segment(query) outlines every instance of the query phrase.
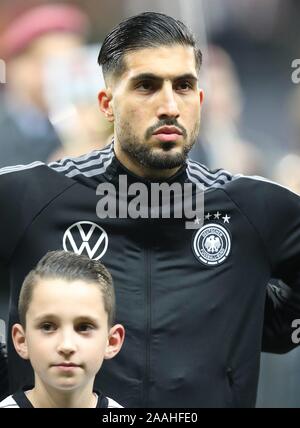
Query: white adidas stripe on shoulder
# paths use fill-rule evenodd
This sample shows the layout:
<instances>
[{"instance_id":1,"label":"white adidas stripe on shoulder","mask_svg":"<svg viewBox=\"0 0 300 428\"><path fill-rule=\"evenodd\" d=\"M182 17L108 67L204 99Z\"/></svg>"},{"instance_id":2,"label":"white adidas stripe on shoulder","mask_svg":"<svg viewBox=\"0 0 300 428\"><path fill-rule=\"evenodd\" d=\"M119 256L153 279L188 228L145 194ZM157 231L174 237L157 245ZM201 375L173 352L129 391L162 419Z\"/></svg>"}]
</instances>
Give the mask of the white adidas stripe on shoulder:
<instances>
[{"instance_id":1,"label":"white adidas stripe on shoulder","mask_svg":"<svg viewBox=\"0 0 300 428\"><path fill-rule=\"evenodd\" d=\"M43 162L37 161L27 165L18 165L5 167L0 169L0 175L2 175L25 170L30 169L43 165L45 165Z\"/></svg>"},{"instance_id":2,"label":"white adidas stripe on shoulder","mask_svg":"<svg viewBox=\"0 0 300 428\"><path fill-rule=\"evenodd\" d=\"M92 157L99 155L98 156L100 157L102 153L104 155L110 153L112 149L110 144L110 146L105 149L101 150L93 150L93 151L75 158L66 157L61 159L61 160L49 163L48 166L52 168L53 167L54 168L64 166L64 162L72 160L75 164L76 163L87 161Z\"/></svg>"},{"instance_id":3,"label":"white adidas stripe on shoulder","mask_svg":"<svg viewBox=\"0 0 300 428\"><path fill-rule=\"evenodd\" d=\"M220 173L225 174L226 174L231 177L232 175L232 173L231 173L226 170L221 168L216 170L216 172L212 172L209 168L202 164L198 162L191 160L193 159L188 159L188 163L189 163L191 167L193 167L198 170L203 172L205 174L210 176L210 178L214 178L218 176L219 176Z\"/></svg>"},{"instance_id":4,"label":"white adidas stripe on shoulder","mask_svg":"<svg viewBox=\"0 0 300 428\"><path fill-rule=\"evenodd\" d=\"M191 182L197 185L200 183L202 185L206 188L211 187L202 181L204 180L199 180L199 178L196 178L190 174L189 170L188 169L186 170L187 174L188 177Z\"/></svg>"},{"instance_id":5,"label":"white adidas stripe on shoulder","mask_svg":"<svg viewBox=\"0 0 300 428\"><path fill-rule=\"evenodd\" d=\"M47 165L51 168L57 171L58 172L62 172L70 170L72 167L76 167L79 170L90 167L91 166L98 165L99 167L99 162L103 163L106 159L110 159L110 155L109 153L106 157L104 156L98 156L97 158L89 160L87 159L85 163L81 164L77 164L77 157L75 162L74 160L69 158L66 163L65 165L59 166L54 166L51 164Z\"/></svg>"},{"instance_id":6,"label":"white adidas stripe on shoulder","mask_svg":"<svg viewBox=\"0 0 300 428\"><path fill-rule=\"evenodd\" d=\"M92 152L88 154L75 158L66 158L58 162L50 163L48 166L57 172L61 173L70 178L79 175L83 175L87 177L92 177L100 174L104 172L110 164L114 158L113 143L108 148L101 150Z\"/></svg>"},{"instance_id":7,"label":"white adidas stripe on shoulder","mask_svg":"<svg viewBox=\"0 0 300 428\"><path fill-rule=\"evenodd\" d=\"M258 176L247 176L242 174L238 174L233 176L232 180L236 180L241 178L245 178L247 179L260 181L269 183L277 186L289 191L294 194L298 196L300 196L300 194L299 194L291 189L276 182L268 179L264 177Z\"/></svg>"},{"instance_id":8,"label":"white adidas stripe on shoulder","mask_svg":"<svg viewBox=\"0 0 300 428\"><path fill-rule=\"evenodd\" d=\"M232 174L225 170L221 169L215 172L211 172L200 164L189 159L187 161L187 173L188 177L192 182L196 184L200 182L207 188L212 188L220 187L232 179Z\"/></svg>"},{"instance_id":9,"label":"white adidas stripe on shoulder","mask_svg":"<svg viewBox=\"0 0 300 428\"><path fill-rule=\"evenodd\" d=\"M219 171L219 173L213 177L208 177L205 173L204 175L203 170L194 168L190 165L189 164L188 172L189 174L194 176L194 178L198 178L205 182L206 184L211 185L217 181L218 180L222 179L224 183L225 182L228 181L228 176L223 171Z\"/></svg>"},{"instance_id":10,"label":"white adidas stripe on shoulder","mask_svg":"<svg viewBox=\"0 0 300 428\"><path fill-rule=\"evenodd\" d=\"M74 169L70 171L65 173L66 176L70 178L71 178L78 175L83 175L86 177L92 177L104 173L113 160L113 156L107 160L107 162L102 163L100 169L98 165L98 168L97 168L86 171L82 171L78 169Z\"/></svg>"}]
</instances>

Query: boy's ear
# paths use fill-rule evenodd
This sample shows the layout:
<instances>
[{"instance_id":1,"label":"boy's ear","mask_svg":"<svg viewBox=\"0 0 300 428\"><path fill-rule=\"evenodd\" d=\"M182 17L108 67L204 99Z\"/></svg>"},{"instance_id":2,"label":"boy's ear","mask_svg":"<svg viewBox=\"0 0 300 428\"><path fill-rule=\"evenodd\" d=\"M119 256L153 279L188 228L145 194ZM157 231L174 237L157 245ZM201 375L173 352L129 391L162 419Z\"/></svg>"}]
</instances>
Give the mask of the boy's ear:
<instances>
[{"instance_id":1,"label":"boy's ear","mask_svg":"<svg viewBox=\"0 0 300 428\"><path fill-rule=\"evenodd\" d=\"M100 109L110 123L114 121L114 114L112 104L112 92L110 88L106 88L108 89L103 89L99 92L98 97L99 105Z\"/></svg>"},{"instance_id":2,"label":"boy's ear","mask_svg":"<svg viewBox=\"0 0 300 428\"><path fill-rule=\"evenodd\" d=\"M110 359L114 357L120 350L124 341L125 333L125 331L124 327L120 324L116 324L110 329L108 338L108 342L106 350L104 357L104 359Z\"/></svg>"},{"instance_id":3,"label":"boy's ear","mask_svg":"<svg viewBox=\"0 0 300 428\"><path fill-rule=\"evenodd\" d=\"M14 345L15 348L18 354L24 359L29 359L26 339L25 332L21 324L14 324L12 328L12 338Z\"/></svg>"}]
</instances>

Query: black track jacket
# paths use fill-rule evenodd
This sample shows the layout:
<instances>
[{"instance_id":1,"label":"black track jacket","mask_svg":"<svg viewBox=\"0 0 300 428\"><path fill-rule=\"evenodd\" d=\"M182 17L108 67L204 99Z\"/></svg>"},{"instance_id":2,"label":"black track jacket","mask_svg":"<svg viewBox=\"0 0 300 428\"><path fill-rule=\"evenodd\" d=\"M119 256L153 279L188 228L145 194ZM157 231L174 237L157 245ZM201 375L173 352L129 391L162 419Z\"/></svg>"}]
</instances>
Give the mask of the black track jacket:
<instances>
[{"instance_id":1,"label":"black track jacket","mask_svg":"<svg viewBox=\"0 0 300 428\"><path fill-rule=\"evenodd\" d=\"M150 187L150 183L133 175L117 161L111 144L106 148L75 159L66 159L48 166L39 162L26 166L8 167L0 170L0 265L4 276L9 270L11 293L10 324L17 322L17 300L22 281L28 272L48 250L62 249L88 254L91 258L100 259L113 274L117 300L117 322L123 323L126 329L125 343L119 355L112 360L105 361L94 385L126 407L248 407L255 405L261 345L265 351L284 353L296 346L291 340L293 319L300 319L300 197L281 186L256 177L233 176L223 170L211 171L190 159L167 183L201 183L204 188L204 226L196 230L185 228L185 218L98 218L97 209L101 197L96 191L99 184L109 183L118 188L119 176L125 177L129 185L138 182ZM12 393L24 385L32 383L32 374L29 364L18 357L9 339L9 373ZM282 280L282 286L266 286L271 277Z\"/></svg>"}]
</instances>

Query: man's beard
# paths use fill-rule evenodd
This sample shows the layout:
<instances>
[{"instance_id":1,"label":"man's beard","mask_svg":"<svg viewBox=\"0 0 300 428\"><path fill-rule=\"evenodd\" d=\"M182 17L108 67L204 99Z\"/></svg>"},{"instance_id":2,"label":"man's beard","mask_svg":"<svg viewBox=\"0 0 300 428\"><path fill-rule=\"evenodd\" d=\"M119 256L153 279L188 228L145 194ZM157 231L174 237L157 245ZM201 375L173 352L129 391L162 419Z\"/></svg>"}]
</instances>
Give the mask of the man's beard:
<instances>
[{"instance_id":1,"label":"man's beard","mask_svg":"<svg viewBox=\"0 0 300 428\"><path fill-rule=\"evenodd\" d=\"M188 154L197 140L200 126L200 120L196 122L196 123L189 139L187 139L187 132L182 126L178 126L176 120L171 119L162 121L154 127L149 128L146 133L143 143L134 133L128 121L118 126L116 123L116 134L122 150L132 159L145 167L153 169L171 169L182 166L185 162ZM182 151L176 151L176 153L172 153L172 148L177 146L177 142L161 142L159 154L156 152L157 144L155 149L146 143L157 129L164 126L176 126L181 130L184 143L180 146Z\"/></svg>"}]
</instances>

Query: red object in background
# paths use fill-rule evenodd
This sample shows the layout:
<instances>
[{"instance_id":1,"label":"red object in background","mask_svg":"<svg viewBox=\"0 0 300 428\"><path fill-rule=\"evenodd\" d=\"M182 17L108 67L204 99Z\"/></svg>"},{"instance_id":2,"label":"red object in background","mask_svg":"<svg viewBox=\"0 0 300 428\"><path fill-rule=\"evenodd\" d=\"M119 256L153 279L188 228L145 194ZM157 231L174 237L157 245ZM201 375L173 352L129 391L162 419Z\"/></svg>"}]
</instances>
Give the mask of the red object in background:
<instances>
[{"instance_id":1,"label":"red object in background","mask_svg":"<svg viewBox=\"0 0 300 428\"><path fill-rule=\"evenodd\" d=\"M85 14L75 6L64 4L49 4L33 8L23 13L12 21L2 36L2 53L5 58L13 57L23 50L36 38L47 33L57 31L63 31L72 32L80 34L85 34L88 29L88 20Z\"/></svg>"}]
</instances>

